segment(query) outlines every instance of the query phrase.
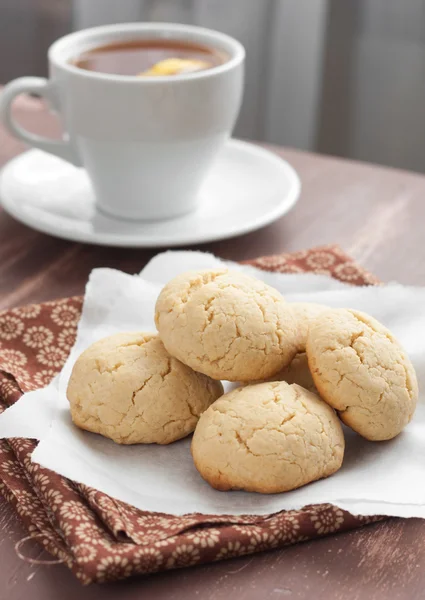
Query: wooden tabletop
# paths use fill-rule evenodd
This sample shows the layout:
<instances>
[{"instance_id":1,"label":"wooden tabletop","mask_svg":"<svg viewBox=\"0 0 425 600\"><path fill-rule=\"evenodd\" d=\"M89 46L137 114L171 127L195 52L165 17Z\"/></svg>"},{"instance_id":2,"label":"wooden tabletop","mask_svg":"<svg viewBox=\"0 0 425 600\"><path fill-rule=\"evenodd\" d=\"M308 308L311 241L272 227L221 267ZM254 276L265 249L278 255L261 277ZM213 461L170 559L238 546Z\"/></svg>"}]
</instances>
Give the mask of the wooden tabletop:
<instances>
[{"instance_id":1,"label":"wooden tabletop","mask_svg":"<svg viewBox=\"0 0 425 600\"><path fill-rule=\"evenodd\" d=\"M184 570L159 574L122 583L83 588L64 566L35 566L18 558L14 545L27 535L18 519L6 503L0 499L0 600L43 600L54 598L65 600L153 599L158 600L258 600L274 600L286 598L321 600L417 600L425 598L425 521L394 519L359 530L289 547L282 550ZM290 214L263 230L239 238L200 247L224 258L242 260L261 255L296 250L320 244L337 243L383 281L394 280L409 284L425 284L425 246L423 232L425 225L425 176L280 148L272 149L296 167L302 182L302 194L299 202ZM138 272L154 253L148 250L105 248L67 242L33 231L0 212L0 307L6 308L27 303L82 293L90 269L101 266L116 267L129 272ZM18 101L16 110L21 123L37 132L55 132L57 128L35 99ZM24 149L0 128L0 164ZM48 558L34 542L29 542L22 548L28 557Z\"/></svg>"}]
</instances>

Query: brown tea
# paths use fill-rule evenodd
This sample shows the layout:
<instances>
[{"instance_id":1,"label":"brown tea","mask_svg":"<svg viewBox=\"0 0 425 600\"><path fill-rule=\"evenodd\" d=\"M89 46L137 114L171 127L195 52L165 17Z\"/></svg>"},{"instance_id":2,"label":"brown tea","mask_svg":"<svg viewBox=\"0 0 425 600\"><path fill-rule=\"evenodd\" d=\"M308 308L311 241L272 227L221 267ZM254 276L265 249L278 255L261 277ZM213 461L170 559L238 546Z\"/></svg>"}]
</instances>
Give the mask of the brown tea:
<instances>
[{"instance_id":1,"label":"brown tea","mask_svg":"<svg viewBox=\"0 0 425 600\"><path fill-rule=\"evenodd\" d=\"M142 76L147 75L176 75L187 72L207 69L215 67L226 62L229 58L224 51L211 47L179 40L155 38L157 39L140 39L118 42L88 50L70 62L77 67L87 70L110 74Z\"/></svg>"}]
</instances>

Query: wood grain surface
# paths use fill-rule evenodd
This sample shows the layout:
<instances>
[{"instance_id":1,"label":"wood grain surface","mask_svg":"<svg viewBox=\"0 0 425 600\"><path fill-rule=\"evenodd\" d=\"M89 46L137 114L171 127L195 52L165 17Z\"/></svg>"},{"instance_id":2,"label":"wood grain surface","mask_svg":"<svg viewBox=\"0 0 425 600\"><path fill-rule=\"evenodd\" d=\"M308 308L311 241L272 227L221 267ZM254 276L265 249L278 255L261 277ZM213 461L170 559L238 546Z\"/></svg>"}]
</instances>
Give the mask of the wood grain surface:
<instances>
[{"instance_id":1,"label":"wood grain surface","mask_svg":"<svg viewBox=\"0 0 425 600\"><path fill-rule=\"evenodd\" d=\"M0 501L0 600L44 600L52 598L89 600L130 599L142 598L160 600L228 600L273 600L286 598L320 600L417 600L425 598L425 522L416 519L404 520L395 519L348 533L336 535L273 552L185 570L159 574L122 583L83 588L62 565L36 566L18 557L14 545L27 535L7 503ZM423 231L425 216L425 176L280 148L272 148L293 165L301 177L302 191L300 201L290 214L263 230L238 238L200 247L224 258L240 260L328 243L338 243L349 253L383 280L396 280L409 284L425 284L425 247ZM147 250L104 248L64 241L35 232L0 212L0 307L4 308L82 293L90 269L102 266L116 267L129 272L138 272L155 252ZM17 101L16 113L21 123L35 131L55 135L59 129L35 99ZM4 163L24 148L0 129L0 162ZM48 558L33 541L21 545L21 552L32 558Z\"/></svg>"}]
</instances>

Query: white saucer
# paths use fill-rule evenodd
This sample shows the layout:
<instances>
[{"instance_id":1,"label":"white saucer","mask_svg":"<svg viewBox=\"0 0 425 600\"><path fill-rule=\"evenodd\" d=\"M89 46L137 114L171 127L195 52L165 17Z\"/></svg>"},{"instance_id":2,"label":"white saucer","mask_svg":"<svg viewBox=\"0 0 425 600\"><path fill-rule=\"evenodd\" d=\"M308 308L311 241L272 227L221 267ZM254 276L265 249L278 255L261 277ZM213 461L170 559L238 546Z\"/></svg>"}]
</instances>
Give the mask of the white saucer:
<instances>
[{"instance_id":1,"label":"white saucer","mask_svg":"<svg viewBox=\"0 0 425 600\"><path fill-rule=\"evenodd\" d=\"M3 168L0 178L0 196L3 207L14 218L39 231L70 240L111 246L140 247L179 246L213 241L240 235L260 228L276 220L290 210L297 201L300 190L299 178L292 167L276 155L255 145L236 140L229 140L220 154L201 191L202 201L200 208L194 213L173 220L154 222L126 222L107 217L96 210L92 191L85 171L74 167L58 158L38 150L31 150L15 158Z\"/></svg>"}]
</instances>

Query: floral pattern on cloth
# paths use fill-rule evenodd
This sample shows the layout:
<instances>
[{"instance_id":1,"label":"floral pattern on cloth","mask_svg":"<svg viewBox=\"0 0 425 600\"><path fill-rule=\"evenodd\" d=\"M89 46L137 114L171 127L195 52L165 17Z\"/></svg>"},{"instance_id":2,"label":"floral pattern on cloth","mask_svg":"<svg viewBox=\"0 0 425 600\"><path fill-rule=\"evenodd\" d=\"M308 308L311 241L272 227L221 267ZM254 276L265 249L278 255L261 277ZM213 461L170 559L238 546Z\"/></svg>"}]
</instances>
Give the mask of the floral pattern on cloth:
<instances>
[{"instance_id":1,"label":"floral pattern on cloth","mask_svg":"<svg viewBox=\"0 0 425 600\"><path fill-rule=\"evenodd\" d=\"M37 444L33 440L14 438L0 441L0 491L20 517L30 536L36 539L50 554L70 568L83 584L118 580L132 576L216 561L277 548L337 532L353 529L382 518L354 516L332 505L309 506L297 511L284 511L268 516L226 516L192 514L179 516L141 511L88 487L71 481L32 462L30 457ZM43 387L59 372L74 342L83 299L75 297L0 312L0 411L17 401L22 393ZM334 245L299 252L260 258L245 262L262 269L286 273L301 272L324 273L345 282L357 285L377 284L377 280Z\"/></svg>"}]
</instances>

